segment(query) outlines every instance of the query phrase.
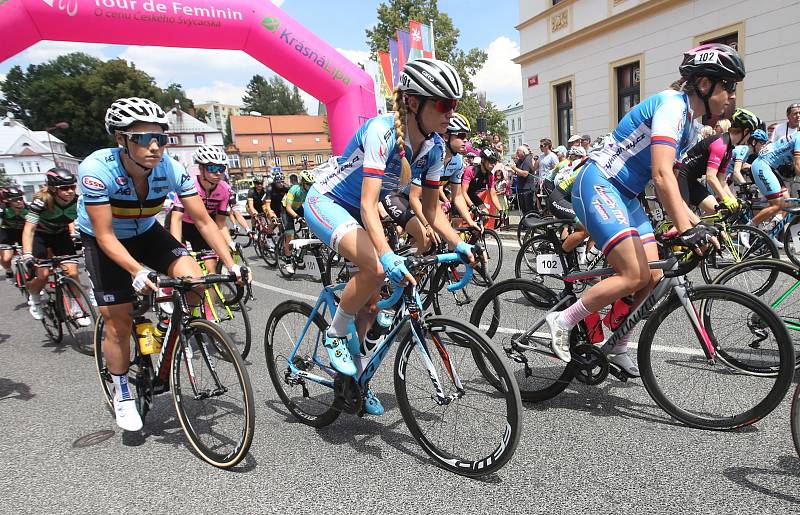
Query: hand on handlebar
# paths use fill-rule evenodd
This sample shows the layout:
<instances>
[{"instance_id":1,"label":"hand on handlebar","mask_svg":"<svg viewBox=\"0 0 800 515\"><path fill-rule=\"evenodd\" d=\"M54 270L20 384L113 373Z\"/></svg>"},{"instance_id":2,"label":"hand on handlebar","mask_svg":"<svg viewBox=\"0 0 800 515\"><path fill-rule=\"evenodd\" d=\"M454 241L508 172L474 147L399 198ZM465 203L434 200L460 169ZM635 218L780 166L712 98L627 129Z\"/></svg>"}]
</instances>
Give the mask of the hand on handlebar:
<instances>
[{"instance_id":1,"label":"hand on handlebar","mask_svg":"<svg viewBox=\"0 0 800 515\"><path fill-rule=\"evenodd\" d=\"M153 271L147 268L141 268L135 275L132 282L132 285L135 291L140 294L144 294L156 290L156 286L149 276Z\"/></svg>"},{"instance_id":2,"label":"hand on handlebar","mask_svg":"<svg viewBox=\"0 0 800 515\"><path fill-rule=\"evenodd\" d=\"M248 267L237 264L230 267L230 272L236 276L237 280L237 284L242 285L246 282L246 283L250 284L252 281L252 276Z\"/></svg>"},{"instance_id":3,"label":"hand on handlebar","mask_svg":"<svg viewBox=\"0 0 800 515\"><path fill-rule=\"evenodd\" d=\"M699 255L705 255L710 245L712 245L717 249L721 248L717 237L719 234L719 230L713 226L702 222L677 236L686 246Z\"/></svg>"},{"instance_id":4,"label":"hand on handlebar","mask_svg":"<svg viewBox=\"0 0 800 515\"><path fill-rule=\"evenodd\" d=\"M390 250L380 256L380 262L383 267L385 273L392 283L401 285L407 281L409 284L416 285L416 281L411 274L405 264L405 260Z\"/></svg>"}]
</instances>

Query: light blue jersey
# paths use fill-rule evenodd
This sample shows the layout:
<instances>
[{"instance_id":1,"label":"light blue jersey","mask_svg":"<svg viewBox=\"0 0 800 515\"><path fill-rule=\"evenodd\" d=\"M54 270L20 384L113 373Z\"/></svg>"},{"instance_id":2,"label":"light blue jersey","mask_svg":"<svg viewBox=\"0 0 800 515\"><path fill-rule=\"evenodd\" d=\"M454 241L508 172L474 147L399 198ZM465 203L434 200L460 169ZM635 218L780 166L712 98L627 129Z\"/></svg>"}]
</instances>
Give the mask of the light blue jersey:
<instances>
[{"instance_id":1,"label":"light blue jersey","mask_svg":"<svg viewBox=\"0 0 800 515\"><path fill-rule=\"evenodd\" d=\"M788 136L767 144L762 149L757 158L774 169L792 163L794 157L800 156L800 138L797 138L797 132Z\"/></svg>"},{"instance_id":2,"label":"light blue jersey","mask_svg":"<svg viewBox=\"0 0 800 515\"><path fill-rule=\"evenodd\" d=\"M735 163L738 162L745 163L749 155L750 151L750 145L737 145L732 152L732 157L727 168L726 173L727 175L731 175L733 172Z\"/></svg>"}]
</instances>

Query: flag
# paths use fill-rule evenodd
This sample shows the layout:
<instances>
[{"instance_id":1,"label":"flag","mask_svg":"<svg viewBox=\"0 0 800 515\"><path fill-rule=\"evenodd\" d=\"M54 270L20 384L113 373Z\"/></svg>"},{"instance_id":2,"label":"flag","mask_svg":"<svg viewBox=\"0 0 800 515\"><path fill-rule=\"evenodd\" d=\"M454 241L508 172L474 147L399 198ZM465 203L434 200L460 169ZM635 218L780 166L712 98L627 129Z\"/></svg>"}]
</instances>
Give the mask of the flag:
<instances>
[{"instance_id":1,"label":"flag","mask_svg":"<svg viewBox=\"0 0 800 515\"><path fill-rule=\"evenodd\" d=\"M399 77L401 68L400 63L400 53L397 40L389 39L388 43L389 47L390 60L392 84L395 88L399 83Z\"/></svg>"},{"instance_id":2,"label":"flag","mask_svg":"<svg viewBox=\"0 0 800 515\"><path fill-rule=\"evenodd\" d=\"M378 68L379 80L384 97L390 96L395 87L392 75L391 56L386 52L382 52L378 51L379 64Z\"/></svg>"},{"instance_id":3,"label":"flag","mask_svg":"<svg viewBox=\"0 0 800 515\"><path fill-rule=\"evenodd\" d=\"M434 35L433 30L431 26L422 24L421 26L422 30L423 56L429 58L435 58L434 47Z\"/></svg>"},{"instance_id":4,"label":"flag","mask_svg":"<svg viewBox=\"0 0 800 515\"><path fill-rule=\"evenodd\" d=\"M397 38L400 70L401 72L406 63L409 59L410 51L410 36L409 32L400 30L396 30Z\"/></svg>"},{"instance_id":5,"label":"flag","mask_svg":"<svg viewBox=\"0 0 800 515\"><path fill-rule=\"evenodd\" d=\"M422 27L420 23L411 19L409 23L410 45L410 50L408 58L409 61L423 57L424 54L423 49L424 44L423 41Z\"/></svg>"}]
</instances>

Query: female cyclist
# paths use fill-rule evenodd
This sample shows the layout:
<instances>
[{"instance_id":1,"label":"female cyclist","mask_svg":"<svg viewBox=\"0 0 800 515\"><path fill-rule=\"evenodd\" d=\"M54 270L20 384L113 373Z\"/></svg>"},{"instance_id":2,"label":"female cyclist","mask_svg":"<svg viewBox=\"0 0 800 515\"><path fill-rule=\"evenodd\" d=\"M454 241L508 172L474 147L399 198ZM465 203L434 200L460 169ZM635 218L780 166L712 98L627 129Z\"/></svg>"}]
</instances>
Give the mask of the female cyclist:
<instances>
[{"instance_id":1,"label":"female cyclist","mask_svg":"<svg viewBox=\"0 0 800 515\"><path fill-rule=\"evenodd\" d=\"M281 201L283 209L280 215L285 234L283 253L284 258L279 265L284 267L289 274L294 274L295 270L290 258L291 257L290 242L294 239L295 233L295 220L304 217L303 202L304 204L308 192L315 181L315 177L311 171L304 170L299 173L299 184L292 185L288 190Z\"/></svg>"},{"instance_id":2,"label":"female cyclist","mask_svg":"<svg viewBox=\"0 0 800 515\"><path fill-rule=\"evenodd\" d=\"M3 188L2 198L5 203L5 207L0 214L0 262L5 269L5 276L7 280L13 280L13 272L11 268L11 262L13 255L13 245L22 245L22 232L28 210L24 197L23 191L13 185L7 188Z\"/></svg>"},{"instance_id":3,"label":"female cyclist","mask_svg":"<svg viewBox=\"0 0 800 515\"><path fill-rule=\"evenodd\" d=\"M797 132L788 136L769 143L761 151L753 163L751 169L751 173L755 183L760 191L769 201L769 205L763 209L754 217L752 224L756 226L774 216L780 217L784 202L783 198L789 198L788 191L783 185L776 171L780 167L788 165L792 167L796 175L800 175L800 139Z\"/></svg>"},{"instance_id":4,"label":"female cyclist","mask_svg":"<svg viewBox=\"0 0 800 515\"><path fill-rule=\"evenodd\" d=\"M761 127L753 132L747 143L735 147L732 153L732 158L727 172L732 178L736 184L744 184L746 181L741 172L745 171L749 172L752 164L755 159L769 140L767 133L763 128L764 124L762 121Z\"/></svg>"},{"instance_id":5,"label":"female cyclist","mask_svg":"<svg viewBox=\"0 0 800 515\"><path fill-rule=\"evenodd\" d=\"M362 353L360 344L375 317L370 313L375 296L386 275L394 283L414 280L401 258L392 251L385 237L378 210L379 198L416 177L423 186L422 211L428 223L466 259L473 260L469 245L462 242L439 209L438 200L440 177L444 168L445 143L438 133L445 132L463 91L460 77L451 65L435 59L421 58L406 64L394 95L394 113L370 119L358 130L341 157L332 159L318 170L316 182L307 195L303 209L309 228L325 243L359 268L342 293L340 302L327 333L324 344L334 368L346 375L356 375L358 368L352 357ZM365 410L372 415L382 415L383 407L369 388L365 395Z\"/></svg>"},{"instance_id":6,"label":"female cyclist","mask_svg":"<svg viewBox=\"0 0 800 515\"><path fill-rule=\"evenodd\" d=\"M705 244L713 237L714 229L700 223L693 227L683 202L673 170L674 159L695 141L692 118L719 116L735 96L736 84L745 77L744 64L735 50L725 45L713 43L700 46L685 53L679 69L682 78L673 84L673 88L650 97L636 106L625 116L602 148L591 152L588 161L576 178L572 194L576 213L617 274L588 289L581 299L564 311L550 313L546 318L551 331L553 352L565 361L570 361L569 332L581 319L624 296L634 293L636 305L646 296L660 276L660 272L650 270L647 262L659 259L652 227L637 197L652 178L657 193L685 243L693 249ZM640 374L627 352L627 341L621 341L609 354L608 360L636 378Z\"/></svg>"}]
</instances>

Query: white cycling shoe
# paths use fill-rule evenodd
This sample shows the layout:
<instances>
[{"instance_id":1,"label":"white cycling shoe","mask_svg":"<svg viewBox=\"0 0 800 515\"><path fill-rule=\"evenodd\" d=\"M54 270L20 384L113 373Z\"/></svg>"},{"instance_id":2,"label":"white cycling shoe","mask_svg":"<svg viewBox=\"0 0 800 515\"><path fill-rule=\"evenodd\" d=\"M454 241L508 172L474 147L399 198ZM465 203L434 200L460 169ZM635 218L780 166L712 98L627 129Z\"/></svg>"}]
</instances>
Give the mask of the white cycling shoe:
<instances>
[{"instance_id":1,"label":"white cycling shoe","mask_svg":"<svg viewBox=\"0 0 800 515\"><path fill-rule=\"evenodd\" d=\"M135 399L124 400L118 399L115 394L114 401L114 410L117 424L119 428L125 431L138 431L142 429L143 423L140 415L137 409Z\"/></svg>"},{"instance_id":2,"label":"white cycling shoe","mask_svg":"<svg viewBox=\"0 0 800 515\"><path fill-rule=\"evenodd\" d=\"M549 327L551 335L551 348L558 358L568 363L571 361L569 341L570 329L563 328L556 320L560 313L561 312L554 312L546 315L545 320Z\"/></svg>"},{"instance_id":3,"label":"white cycling shoe","mask_svg":"<svg viewBox=\"0 0 800 515\"><path fill-rule=\"evenodd\" d=\"M624 371L630 376L636 378L640 377L639 369L630 357L627 351L616 354L608 354L607 358L609 362L615 365Z\"/></svg>"},{"instance_id":4,"label":"white cycling shoe","mask_svg":"<svg viewBox=\"0 0 800 515\"><path fill-rule=\"evenodd\" d=\"M36 320L42 320L44 317L41 307L41 304L33 301L29 299L28 303L29 307L29 311L32 317Z\"/></svg>"},{"instance_id":5,"label":"white cycling shoe","mask_svg":"<svg viewBox=\"0 0 800 515\"><path fill-rule=\"evenodd\" d=\"M90 316L86 313L84 311L75 299L71 299L71 316L74 317L78 325L82 327L88 327L91 323Z\"/></svg>"}]
</instances>

